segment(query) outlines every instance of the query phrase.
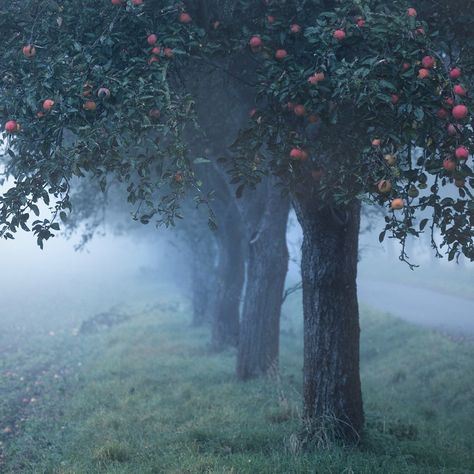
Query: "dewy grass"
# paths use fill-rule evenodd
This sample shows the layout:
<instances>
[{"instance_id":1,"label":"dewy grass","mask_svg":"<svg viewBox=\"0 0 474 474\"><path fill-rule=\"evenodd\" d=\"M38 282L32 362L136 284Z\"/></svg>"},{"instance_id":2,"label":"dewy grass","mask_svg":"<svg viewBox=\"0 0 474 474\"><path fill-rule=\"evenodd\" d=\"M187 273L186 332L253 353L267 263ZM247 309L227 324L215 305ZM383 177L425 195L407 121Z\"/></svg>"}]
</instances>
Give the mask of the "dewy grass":
<instances>
[{"instance_id":1,"label":"dewy grass","mask_svg":"<svg viewBox=\"0 0 474 474\"><path fill-rule=\"evenodd\" d=\"M23 369L33 379L43 381L39 386L6 375L0 379L2 424L12 427L12 433L1 433L1 473L48 473L372 473L474 473L474 391L474 346L460 344L392 318L362 309L362 378L367 422L365 435L357 449L325 443L305 449L301 442L301 387L302 339L299 317L300 311L294 299L286 305L283 323L281 370L266 379L240 383L234 377L235 352L229 351L216 355L207 351L208 330L191 328L188 311L184 306L160 305L98 333L34 341L38 359L31 356ZM2 371L25 359L18 354L5 355ZM38 361L42 364L41 377L37 377Z\"/></svg>"}]
</instances>

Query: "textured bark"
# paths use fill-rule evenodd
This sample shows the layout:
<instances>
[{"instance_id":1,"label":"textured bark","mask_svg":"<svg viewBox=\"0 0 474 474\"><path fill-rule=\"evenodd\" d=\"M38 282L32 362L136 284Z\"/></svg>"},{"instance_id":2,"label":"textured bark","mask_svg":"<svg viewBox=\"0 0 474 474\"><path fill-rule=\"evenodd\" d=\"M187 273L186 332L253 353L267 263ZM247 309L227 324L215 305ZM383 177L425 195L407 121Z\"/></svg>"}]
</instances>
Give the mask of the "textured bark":
<instances>
[{"instance_id":1,"label":"textured bark","mask_svg":"<svg viewBox=\"0 0 474 474\"><path fill-rule=\"evenodd\" d=\"M360 223L360 204L356 203L343 208L327 208L320 210L312 200L296 197L294 206L303 229L302 266L304 317L304 414L311 434L324 433L348 440L356 440L360 436L364 422L359 369L359 341L360 331L356 281L358 254L358 239Z\"/></svg>"},{"instance_id":2,"label":"textured bark","mask_svg":"<svg viewBox=\"0 0 474 474\"><path fill-rule=\"evenodd\" d=\"M247 230L248 216L260 210L261 204L266 202L265 195L261 202L242 200L238 203L235 197L235 186L229 185L229 177L217 161L218 157L229 156L229 147L234 141L239 131L247 124L249 111L255 106L256 65L253 57L237 49L226 57L210 58L191 64L185 80L186 89L199 99L195 105L202 137L198 141L203 150L195 155L210 157L212 162L203 173L204 188L216 191L212 206L217 218L220 261L218 268L218 287L212 332L212 346L217 350L229 344L235 344L237 340L235 331L239 324L238 315L242 293L244 274L245 254L252 249L243 249L239 244L244 241ZM275 288L271 288L266 274L274 264L284 276L286 272L276 256L267 252L268 241L273 245L273 237L266 228L256 246L264 248L257 259L257 248L249 264L248 278L254 283L247 286L246 294L252 302L245 306L248 314L252 304L258 313L272 313L274 327L279 322L281 299L281 281L284 277L274 275ZM200 27L210 29L213 21L218 20L230 26L241 9L241 5L233 0L200 0L185 2ZM256 303L259 299L272 302L272 307L257 309ZM272 341L276 341L276 347L271 349L271 354L278 353L278 336L272 337ZM255 0L255 8L265 11L265 6ZM260 261L270 255L273 260L263 265ZM274 361L276 357L262 354L262 358ZM258 228L257 223L252 228L252 235ZM279 330L272 327L272 334ZM229 210L234 217L228 218ZM195 137L190 137L192 142L196 142ZM268 329L264 324L262 330Z\"/></svg>"},{"instance_id":3,"label":"textured bark","mask_svg":"<svg viewBox=\"0 0 474 474\"><path fill-rule=\"evenodd\" d=\"M211 346L213 350L218 351L222 350L227 346L237 346L239 338L240 312L240 304L245 275L245 261L243 253L242 242L239 226L229 218L216 233L218 245L218 262L216 276L216 293L211 335Z\"/></svg>"},{"instance_id":4,"label":"textured bark","mask_svg":"<svg viewBox=\"0 0 474 474\"><path fill-rule=\"evenodd\" d=\"M248 249L247 274L237 361L237 376L241 379L247 379L265 374L274 369L278 366L280 321L282 301L285 280L288 268L288 251L286 241L286 232L289 209L289 198L282 198L280 189L274 186L274 179L269 179L264 194L266 205L263 213L259 216L257 229L249 237Z\"/></svg>"}]
</instances>

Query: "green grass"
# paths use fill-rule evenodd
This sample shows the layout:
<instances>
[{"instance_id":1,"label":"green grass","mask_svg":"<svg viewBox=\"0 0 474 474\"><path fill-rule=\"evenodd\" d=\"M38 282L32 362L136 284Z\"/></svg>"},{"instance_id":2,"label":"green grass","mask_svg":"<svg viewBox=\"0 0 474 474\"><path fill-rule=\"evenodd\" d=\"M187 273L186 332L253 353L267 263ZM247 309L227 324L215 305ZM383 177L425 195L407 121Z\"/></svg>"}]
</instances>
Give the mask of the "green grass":
<instances>
[{"instance_id":1,"label":"green grass","mask_svg":"<svg viewBox=\"0 0 474 474\"><path fill-rule=\"evenodd\" d=\"M136 315L124 323L95 335L69 335L30 342L28 361L17 353L5 355L2 370L19 363L24 364L15 378L2 372L0 414L14 428L12 433L0 433L2 460L0 472L43 473L315 473L474 473L474 363L474 346L453 342L439 335L364 309L362 320L362 373L367 423L366 435L358 449L332 445L324 449L302 450L299 444L302 352L300 326L290 315L299 313L296 303L286 308L283 327L280 377L244 383L237 382L234 377L235 352L229 351L215 356L207 352L208 330L189 328L189 312L185 306L166 303ZM37 402L27 403L20 414L11 415L14 404L26 393L36 393ZM31 381L17 380L29 370ZM40 372L44 383L38 387L34 382ZM47 374L38 371L38 359ZM57 354L65 348L65 355L58 359Z\"/></svg>"}]
</instances>

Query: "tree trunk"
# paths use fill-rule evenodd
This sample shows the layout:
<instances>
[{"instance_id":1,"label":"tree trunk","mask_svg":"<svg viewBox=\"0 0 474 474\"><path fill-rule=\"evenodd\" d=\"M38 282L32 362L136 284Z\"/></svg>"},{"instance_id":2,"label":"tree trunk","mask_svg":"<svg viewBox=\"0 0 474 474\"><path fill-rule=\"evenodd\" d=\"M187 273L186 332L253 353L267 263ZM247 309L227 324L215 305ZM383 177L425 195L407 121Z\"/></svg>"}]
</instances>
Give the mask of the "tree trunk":
<instances>
[{"instance_id":1,"label":"tree trunk","mask_svg":"<svg viewBox=\"0 0 474 474\"><path fill-rule=\"evenodd\" d=\"M193 322L193 326L201 326L212 322L212 311L214 307L215 288L216 282L216 265L215 256L216 252L214 239L202 237L201 242L195 242L195 248L190 250L193 252L192 271L192 288Z\"/></svg>"},{"instance_id":2,"label":"tree trunk","mask_svg":"<svg viewBox=\"0 0 474 474\"><path fill-rule=\"evenodd\" d=\"M240 314L240 305L245 275L245 261L243 252L241 235L237 226L228 221L222 224L222 228L217 231L216 235L218 242L218 262L216 276L217 283L211 335L211 346L214 351L221 351L227 346L237 346L239 338Z\"/></svg>"},{"instance_id":3,"label":"tree trunk","mask_svg":"<svg viewBox=\"0 0 474 474\"><path fill-rule=\"evenodd\" d=\"M295 207L299 221L303 228L302 267L304 318L304 417L307 422L310 436L319 434L353 441L359 438L364 423L359 366L359 341L360 331L356 281L358 254L358 241L360 222L360 206L358 202L346 207L318 209L316 201L300 196L295 196Z\"/></svg>"},{"instance_id":4,"label":"tree trunk","mask_svg":"<svg viewBox=\"0 0 474 474\"><path fill-rule=\"evenodd\" d=\"M257 230L252 233L248 246L247 277L242 317L237 364L237 376L243 380L266 374L278 366L281 307L285 281L288 268L288 260L289 256L286 241L286 232L289 209L289 198L282 197L280 188L274 187L274 180L267 178L270 182L266 187L265 199L266 207L258 223Z\"/></svg>"}]
</instances>

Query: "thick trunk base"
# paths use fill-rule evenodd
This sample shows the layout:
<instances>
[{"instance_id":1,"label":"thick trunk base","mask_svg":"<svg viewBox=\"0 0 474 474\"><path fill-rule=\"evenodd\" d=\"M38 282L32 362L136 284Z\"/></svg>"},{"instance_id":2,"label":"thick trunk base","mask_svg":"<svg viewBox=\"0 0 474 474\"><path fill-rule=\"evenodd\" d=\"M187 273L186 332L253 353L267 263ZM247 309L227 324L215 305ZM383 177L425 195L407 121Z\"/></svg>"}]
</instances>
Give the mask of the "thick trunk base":
<instances>
[{"instance_id":1,"label":"thick trunk base","mask_svg":"<svg viewBox=\"0 0 474 474\"><path fill-rule=\"evenodd\" d=\"M353 441L359 439L364 423L359 367L359 345L360 331L356 281L357 271L360 203L337 209L327 208L320 210L313 203L296 198L295 202L298 218L303 228L304 239L302 251L302 266L304 322L304 417L310 434Z\"/></svg>"}]
</instances>

